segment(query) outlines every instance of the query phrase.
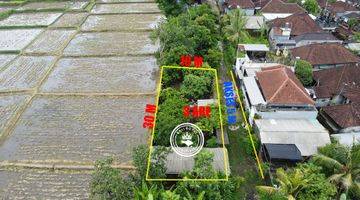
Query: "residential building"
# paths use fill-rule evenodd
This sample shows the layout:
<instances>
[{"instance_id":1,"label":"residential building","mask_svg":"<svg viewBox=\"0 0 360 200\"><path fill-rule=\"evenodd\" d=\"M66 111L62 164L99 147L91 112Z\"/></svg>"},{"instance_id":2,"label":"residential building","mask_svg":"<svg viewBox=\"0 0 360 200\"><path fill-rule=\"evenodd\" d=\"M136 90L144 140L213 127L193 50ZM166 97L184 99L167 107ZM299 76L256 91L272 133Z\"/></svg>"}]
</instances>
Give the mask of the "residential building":
<instances>
[{"instance_id":1,"label":"residential building","mask_svg":"<svg viewBox=\"0 0 360 200\"><path fill-rule=\"evenodd\" d=\"M314 106L314 102L289 67L279 65L272 67L264 68L260 71L255 72L255 76L251 76L243 77L241 89L244 95L246 109L249 113L249 122L252 123L256 115L264 119L316 119L317 111Z\"/></svg>"},{"instance_id":2,"label":"residential building","mask_svg":"<svg viewBox=\"0 0 360 200\"><path fill-rule=\"evenodd\" d=\"M294 48L290 50L293 58L296 59L306 60L312 64L314 70L328 69L335 67L343 66L347 64L354 64L360 62L359 58L343 46L339 44L327 43L322 44L312 44Z\"/></svg>"},{"instance_id":3,"label":"residential building","mask_svg":"<svg viewBox=\"0 0 360 200\"><path fill-rule=\"evenodd\" d=\"M307 11L306 10L302 8L302 7L295 3L286 3L280 0L271 0L265 5L263 7L260 11L265 18L266 21L275 20L273 19L280 18L284 18L296 13L304 13Z\"/></svg>"},{"instance_id":4,"label":"residential building","mask_svg":"<svg viewBox=\"0 0 360 200\"><path fill-rule=\"evenodd\" d=\"M350 13L360 13L360 10L353 6L345 2L339 1L338 1L331 3L327 3L327 6L324 7L324 11L327 16L332 18L336 21L338 20L343 16Z\"/></svg>"},{"instance_id":5,"label":"residential building","mask_svg":"<svg viewBox=\"0 0 360 200\"><path fill-rule=\"evenodd\" d=\"M286 48L289 49L297 46L297 41L296 43L295 37L308 34L317 33L323 33L322 28L306 13L297 13L284 18L280 18L272 20L270 23L271 28L269 34L269 40L271 45L273 49L282 49ZM302 38L297 38L298 42L301 42L298 40Z\"/></svg>"},{"instance_id":6,"label":"residential building","mask_svg":"<svg viewBox=\"0 0 360 200\"><path fill-rule=\"evenodd\" d=\"M316 85L314 88L316 99L316 106L321 107L326 106L332 104L342 104L347 103L347 100L343 97L347 96L351 96L351 93L353 93L352 88L360 87L360 66L355 64L351 65L347 65L340 67L317 71L314 71L313 74L314 81L316 81Z\"/></svg>"}]
</instances>

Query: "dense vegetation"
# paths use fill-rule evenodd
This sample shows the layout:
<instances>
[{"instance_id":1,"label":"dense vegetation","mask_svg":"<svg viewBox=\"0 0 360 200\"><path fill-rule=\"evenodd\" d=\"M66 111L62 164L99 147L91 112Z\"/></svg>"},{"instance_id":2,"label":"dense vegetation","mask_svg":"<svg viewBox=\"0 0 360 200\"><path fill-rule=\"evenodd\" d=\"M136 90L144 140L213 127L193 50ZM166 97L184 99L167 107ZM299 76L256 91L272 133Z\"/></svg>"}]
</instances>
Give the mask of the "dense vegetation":
<instances>
[{"instance_id":1,"label":"dense vegetation","mask_svg":"<svg viewBox=\"0 0 360 200\"><path fill-rule=\"evenodd\" d=\"M295 66L295 73L297 77L301 82L304 86L311 86L313 82L313 70L312 65L308 62L304 60L297 60Z\"/></svg>"},{"instance_id":2,"label":"dense vegetation","mask_svg":"<svg viewBox=\"0 0 360 200\"><path fill-rule=\"evenodd\" d=\"M159 39L160 43L160 50L157 54L158 61L161 66L166 65L179 65L181 55L195 55L202 56L209 65L214 68L218 68L222 57L222 54L219 48L219 41L220 37L218 29L218 17L216 13L212 11L208 5L200 5L202 6L191 7L185 12L177 16L171 16L168 20L163 22L156 31L151 35L155 39Z\"/></svg>"}]
</instances>

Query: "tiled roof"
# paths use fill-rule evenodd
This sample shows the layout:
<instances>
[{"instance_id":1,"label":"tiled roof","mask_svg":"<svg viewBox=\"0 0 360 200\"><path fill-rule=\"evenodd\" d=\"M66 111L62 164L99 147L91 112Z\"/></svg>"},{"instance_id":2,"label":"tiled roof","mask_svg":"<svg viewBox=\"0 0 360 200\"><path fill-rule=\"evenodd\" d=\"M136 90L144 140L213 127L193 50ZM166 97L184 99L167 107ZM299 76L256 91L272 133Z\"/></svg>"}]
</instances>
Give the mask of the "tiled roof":
<instances>
[{"instance_id":1,"label":"tiled roof","mask_svg":"<svg viewBox=\"0 0 360 200\"><path fill-rule=\"evenodd\" d=\"M238 5L241 8L255 8L255 7L254 3L250 0L229 0L228 3L228 5L229 7L235 9L233 8L237 8Z\"/></svg>"},{"instance_id":2,"label":"tiled roof","mask_svg":"<svg viewBox=\"0 0 360 200\"><path fill-rule=\"evenodd\" d=\"M293 57L300 57L300 59L305 60L311 63L312 65L337 64L355 63L359 62L359 58L344 47L343 46L339 44L329 43L326 43L322 44L312 44L291 49L291 53Z\"/></svg>"},{"instance_id":3,"label":"tiled roof","mask_svg":"<svg viewBox=\"0 0 360 200\"><path fill-rule=\"evenodd\" d=\"M306 13L298 13L289 16L285 18L278 18L273 20L272 22L272 26L275 27L284 27L286 23L289 23L291 30L291 35L294 36L300 35L308 33L313 33L322 32L322 30L314 20Z\"/></svg>"},{"instance_id":4,"label":"tiled roof","mask_svg":"<svg viewBox=\"0 0 360 200\"><path fill-rule=\"evenodd\" d=\"M262 8L268 3L269 3L270 0L252 0L255 6L258 7Z\"/></svg>"},{"instance_id":5,"label":"tiled roof","mask_svg":"<svg viewBox=\"0 0 360 200\"><path fill-rule=\"evenodd\" d=\"M315 93L318 98L330 98L340 93L346 94L350 98L354 100L358 98L360 103L360 66L350 65L317 71L314 71L313 74L314 80L319 84L314 87Z\"/></svg>"},{"instance_id":6,"label":"tiled roof","mask_svg":"<svg viewBox=\"0 0 360 200\"><path fill-rule=\"evenodd\" d=\"M352 103L350 104L339 105L331 106L327 106L322 108L325 113L330 117L331 117L334 122L342 128L354 127L355 126L360 126L360 104L358 103Z\"/></svg>"},{"instance_id":7,"label":"tiled roof","mask_svg":"<svg viewBox=\"0 0 360 200\"><path fill-rule=\"evenodd\" d=\"M261 10L261 12L266 13L302 13L307 11L302 8L302 7L295 3L286 3L280 0L270 0Z\"/></svg>"},{"instance_id":8,"label":"tiled roof","mask_svg":"<svg viewBox=\"0 0 360 200\"><path fill-rule=\"evenodd\" d=\"M286 67L282 66L275 66L277 67L264 68L261 72L257 72L256 75L263 93L267 102L267 103L280 104L309 104L313 105L314 101L310 97L303 86L290 69Z\"/></svg>"},{"instance_id":9,"label":"tiled roof","mask_svg":"<svg viewBox=\"0 0 360 200\"><path fill-rule=\"evenodd\" d=\"M332 12L337 13L342 13L346 11L359 11L358 9L353 6L350 5L350 4L340 1L339 1L332 3L328 3L327 9Z\"/></svg>"}]
</instances>

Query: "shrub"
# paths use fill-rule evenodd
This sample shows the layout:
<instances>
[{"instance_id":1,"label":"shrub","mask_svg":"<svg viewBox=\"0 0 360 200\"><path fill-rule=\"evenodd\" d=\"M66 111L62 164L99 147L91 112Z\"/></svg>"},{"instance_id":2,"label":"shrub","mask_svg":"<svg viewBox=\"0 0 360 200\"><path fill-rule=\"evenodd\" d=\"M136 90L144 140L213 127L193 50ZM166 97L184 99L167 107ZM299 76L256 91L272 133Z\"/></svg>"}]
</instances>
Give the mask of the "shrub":
<instances>
[{"instance_id":1,"label":"shrub","mask_svg":"<svg viewBox=\"0 0 360 200\"><path fill-rule=\"evenodd\" d=\"M303 60L299 60L296 62L295 69L295 73L297 77L301 82L304 86L311 86L311 85L313 82L313 77L312 79L313 74L312 69L312 65L308 62Z\"/></svg>"}]
</instances>

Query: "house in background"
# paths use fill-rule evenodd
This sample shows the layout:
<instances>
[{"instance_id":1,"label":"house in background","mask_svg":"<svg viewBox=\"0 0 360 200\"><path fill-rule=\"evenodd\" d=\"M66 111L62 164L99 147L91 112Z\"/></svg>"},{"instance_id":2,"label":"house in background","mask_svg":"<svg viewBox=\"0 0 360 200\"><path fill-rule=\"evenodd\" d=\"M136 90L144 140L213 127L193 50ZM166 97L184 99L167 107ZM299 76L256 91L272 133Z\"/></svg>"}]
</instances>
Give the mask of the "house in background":
<instances>
[{"instance_id":1,"label":"house in background","mask_svg":"<svg viewBox=\"0 0 360 200\"><path fill-rule=\"evenodd\" d=\"M316 105L322 107L320 110L318 120L333 134L332 137L338 139L340 143L347 145L360 142L360 74L360 67L355 64L334 68L314 72L314 80L318 83L314 88L316 99Z\"/></svg>"},{"instance_id":2,"label":"house in background","mask_svg":"<svg viewBox=\"0 0 360 200\"><path fill-rule=\"evenodd\" d=\"M264 6L263 7L260 11L265 18L266 21L275 20L273 19L280 18L284 18L296 13L306 13L306 10L302 8L302 7L295 3L286 3L280 0L271 0Z\"/></svg>"},{"instance_id":3,"label":"house in background","mask_svg":"<svg viewBox=\"0 0 360 200\"><path fill-rule=\"evenodd\" d=\"M360 59L346 48L339 44L327 43L322 44L312 44L299 47L291 49L291 54L294 59L298 59L305 60L312 64L314 70L328 69L330 68L343 66L349 64L354 64L359 63Z\"/></svg>"},{"instance_id":4,"label":"house in background","mask_svg":"<svg viewBox=\"0 0 360 200\"><path fill-rule=\"evenodd\" d=\"M250 16L255 14L255 6L252 0L225 0L222 7L223 7L224 12L227 13L231 10L236 9L240 9L246 14L244 15Z\"/></svg>"},{"instance_id":5,"label":"house in background","mask_svg":"<svg viewBox=\"0 0 360 200\"><path fill-rule=\"evenodd\" d=\"M241 89L244 95L244 100L246 109L249 113L249 122L252 123L254 118L269 119L311 119L316 120L317 115L317 111L314 105L314 102L300 82L295 76L292 70L288 67L279 65L273 67L263 68L261 71L255 72L256 76L243 77Z\"/></svg>"},{"instance_id":6,"label":"house in background","mask_svg":"<svg viewBox=\"0 0 360 200\"><path fill-rule=\"evenodd\" d=\"M290 49L298 45L297 44L295 37L313 33L322 33L323 31L319 25L306 13L297 13L299 14L294 14L284 18L279 18L274 20L269 23L271 28L269 34L269 39L272 49ZM301 38L297 38L297 42L301 42Z\"/></svg>"},{"instance_id":7,"label":"house in background","mask_svg":"<svg viewBox=\"0 0 360 200\"><path fill-rule=\"evenodd\" d=\"M345 2L339 1L337 1L332 3L328 3L325 6L323 11L326 16L332 18L336 21L338 21L340 18L341 17L347 14L354 13L360 13L360 10L353 6Z\"/></svg>"},{"instance_id":8,"label":"house in background","mask_svg":"<svg viewBox=\"0 0 360 200\"><path fill-rule=\"evenodd\" d=\"M348 103L348 99L347 101L345 97L356 91L352 91L352 88L356 87L360 87L360 66L354 65L349 65L328 69L313 72L313 78L316 83L313 89L315 93L316 99L316 107L320 107L327 106L331 104L341 104Z\"/></svg>"}]
</instances>

